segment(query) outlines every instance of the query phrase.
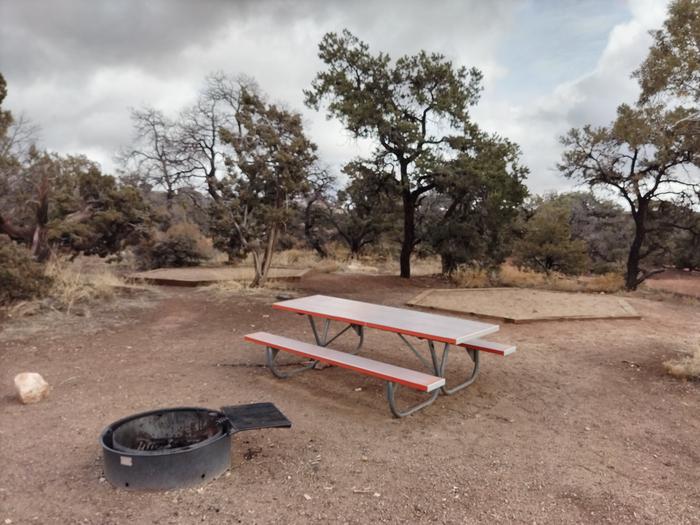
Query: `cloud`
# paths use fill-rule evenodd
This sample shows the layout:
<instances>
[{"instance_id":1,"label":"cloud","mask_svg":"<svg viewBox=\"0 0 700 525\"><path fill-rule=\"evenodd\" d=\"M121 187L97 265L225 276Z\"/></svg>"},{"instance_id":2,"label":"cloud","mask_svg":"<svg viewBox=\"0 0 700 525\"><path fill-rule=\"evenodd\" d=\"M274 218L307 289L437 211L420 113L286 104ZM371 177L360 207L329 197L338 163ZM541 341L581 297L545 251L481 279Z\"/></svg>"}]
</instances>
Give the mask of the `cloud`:
<instances>
[{"instance_id":1,"label":"cloud","mask_svg":"<svg viewBox=\"0 0 700 525\"><path fill-rule=\"evenodd\" d=\"M488 128L500 131L521 145L524 152L524 162L532 169L528 184L532 191L539 193L572 188L572 184L559 176L556 166L562 152L557 138L573 127L579 127L586 124L606 125L614 119L617 106L623 103L635 103L639 93L638 85L631 75L645 57L652 40L648 31L658 27L665 17L666 3L641 0L631 2L629 6L632 18L626 21L615 25L609 33L606 44L595 65L594 69L570 81L560 83L549 92L541 95L529 104L513 104L504 99L484 100L476 116L485 122Z\"/></svg>"},{"instance_id":2,"label":"cloud","mask_svg":"<svg viewBox=\"0 0 700 525\"><path fill-rule=\"evenodd\" d=\"M165 0L96 2L91 0L13 1L0 0L0 63L10 91L5 105L14 112L24 113L41 125L44 147L65 153L85 153L101 162L106 170L114 169L113 155L132 138L129 108L150 104L171 114L194 100L206 75L214 70L252 75L272 98L302 112L311 138L318 143L321 160L336 169L353 156L368 151L370 145L353 140L337 121L327 121L324 114L304 108L302 91L321 67L316 48L324 32L348 28L378 51L385 51L396 57L423 49L441 52L460 65L477 66L485 73L485 94L473 114L479 123L522 144L525 162L532 167L531 187L535 191L564 187L567 183L551 170L560 154L557 136L572 126L610 120L618 103L636 98L635 84L628 76L642 59L649 41L645 31L662 21L664 4L636 2L615 11L614 16L627 19L619 24L596 0L587 2L465 1L426 2L417 0L403 2L281 1L253 2ZM551 45L552 36L561 38L561 45ZM581 75L587 63L593 69Z\"/></svg>"}]
</instances>

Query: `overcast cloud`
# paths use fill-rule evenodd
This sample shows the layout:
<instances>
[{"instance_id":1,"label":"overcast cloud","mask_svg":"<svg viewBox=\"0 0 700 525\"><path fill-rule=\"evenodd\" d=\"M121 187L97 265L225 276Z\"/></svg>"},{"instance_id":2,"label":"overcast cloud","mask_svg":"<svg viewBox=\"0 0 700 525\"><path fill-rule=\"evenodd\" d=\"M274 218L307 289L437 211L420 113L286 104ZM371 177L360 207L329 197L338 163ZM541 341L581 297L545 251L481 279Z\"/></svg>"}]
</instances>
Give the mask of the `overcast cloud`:
<instances>
[{"instance_id":1,"label":"overcast cloud","mask_svg":"<svg viewBox=\"0 0 700 525\"><path fill-rule=\"evenodd\" d=\"M41 145L62 153L84 153L112 172L115 152L132 139L128 108L151 105L173 114L195 98L207 73L218 70L251 75L272 98L304 113L311 138L319 145L322 161L338 170L341 164L368 148L352 140L339 124L303 106L303 92L322 65L316 56L318 43L325 32L347 28L370 44L371 49L387 51L394 57L424 49L441 52L460 64L479 67L485 74L485 91L472 116L485 130L496 131L522 145L524 161L532 171L528 184L535 193L569 187L554 169L561 152L556 138L572 126L609 123L619 103L635 101L638 86L629 76L645 56L650 42L648 31L661 25L666 11L666 0L600 0L578 1L539 0L348 2L299 1L293 2L137 0L0 0L0 70L8 81L9 94L4 105L16 114L23 113L41 126Z\"/></svg>"}]
</instances>

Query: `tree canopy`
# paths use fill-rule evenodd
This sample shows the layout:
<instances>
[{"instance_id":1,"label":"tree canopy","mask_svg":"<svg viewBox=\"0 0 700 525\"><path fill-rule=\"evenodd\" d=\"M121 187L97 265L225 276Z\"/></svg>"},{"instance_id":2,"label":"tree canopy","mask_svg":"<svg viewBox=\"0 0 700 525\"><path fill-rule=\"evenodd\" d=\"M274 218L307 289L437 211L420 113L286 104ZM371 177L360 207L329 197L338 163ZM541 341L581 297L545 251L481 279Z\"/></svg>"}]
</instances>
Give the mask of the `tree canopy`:
<instances>
[{"instance_id":1,"label":"tree canopy","mask_svg":"<svg viewBox=\"0 0 700 525\"><path fill-rule=\"evenodd\" d=\"M700 160L700 136L685 132L675 124L692 111L680 107L669 110L660 105L636 107L621 104L615 121L605 127L584 126L580 129L573 129L561 139L565 149L559 168L566 177L576 179L592 187L602 187L613 191L625 201L631 213L635 227L627 263L626 285L628 289L635 289L646 278L662 268L642 268L642 261L654 251L654 246L645 246L650 228L649 219L655 205L663 201L671 201L680 206L690 206L700 196L700 179L696 169L683 169L696 166Z\"/></svg>"},{"instance_id":2,"label":"tree canopy","mask_svg":"<svg viewBox=\"0 0 700 525\"><path fill-rule=\"evenodd\" d=\"M432 170L427 161L438 164L445 154L441 151L453 135L462 136L468 128L469 120L468 108L477 102L481 89L482 73L476 68L457 67L442 54L420 51L417 55L399 57L395 62L385 53L372 54L368 45L346 29L339 33L326 33L319 45L319 57L326 68L317 74L310 87L305 93L307 105L318 110L326 102L328 115L339 119L354 136L370 138L376 141L378 151L375 156L384 155L397 166L395 171L403 204L403 234L400 261L402 277L410 277L410 257L416 244L415 215L421 196L435 188Z\"/></svg>"}]
</instances>

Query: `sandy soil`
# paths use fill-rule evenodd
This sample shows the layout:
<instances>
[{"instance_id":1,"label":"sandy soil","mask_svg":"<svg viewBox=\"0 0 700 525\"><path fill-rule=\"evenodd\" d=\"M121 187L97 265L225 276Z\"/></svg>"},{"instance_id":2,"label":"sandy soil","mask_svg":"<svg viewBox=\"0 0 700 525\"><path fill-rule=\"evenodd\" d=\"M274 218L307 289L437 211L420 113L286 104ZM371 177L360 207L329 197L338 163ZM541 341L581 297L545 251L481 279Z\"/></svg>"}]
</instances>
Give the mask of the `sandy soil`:
<instances>
[{"instance_id":1,"label":"sandy soil","mask_svg":"<svg viewBox=\"0 0 700 525\"><path fill-rule=\"evenodd\" d=\"M81 326L45 321L46 331L11 329L13 320L0 335L0 523L228 523L389 522L434 523L700 523L700 384L673 380L664 374L661 362L699 343L700 317L697 303L627 298L644 320L576 321L505 325L493 339L518 343L518 352L506 358L485 354L480 379L467 390L438 402L414 416L400 420L390 418L381 382L337 368L309 372L286 381L277 380L264 368L262 351L241 341L243 333L263 329L311 341L311 334L302 317L271 310L272 295L215 297L202 291L178 288L165 291L148 305L94 314ZM97 436L106 424L130 413L164 406L195 405L210 407L267 400L275 403L295 423L293 428L242 433L234 437L230 474L196 489L159 493L134 493L116 489L103 480ZM345 275L316 275L301 281L302 293L324 293L400 306L423 289L440 285L428 278L406 282L395 278ZM54 387L49 399L26 407L16 402L11 384L16 372L40 371ZM368 355L415 367L414 357L398 346L396 336L370 331L366 343Z\"/></svg>"},{"instance_id":2,"label":"sandy soil","mask_svg":"<svg viewBox=\"0 0 700 525\"><path fill-rule=\"evenodd\" d=\"M639 314L623 298L602 294L561 292L527 289L509 288L484 288L480 289L439 289L425 291L409 301L410 305L465 314L470 314L520 323L533 321L573 319L639 318Z\"/></svg>"}]
</instances>

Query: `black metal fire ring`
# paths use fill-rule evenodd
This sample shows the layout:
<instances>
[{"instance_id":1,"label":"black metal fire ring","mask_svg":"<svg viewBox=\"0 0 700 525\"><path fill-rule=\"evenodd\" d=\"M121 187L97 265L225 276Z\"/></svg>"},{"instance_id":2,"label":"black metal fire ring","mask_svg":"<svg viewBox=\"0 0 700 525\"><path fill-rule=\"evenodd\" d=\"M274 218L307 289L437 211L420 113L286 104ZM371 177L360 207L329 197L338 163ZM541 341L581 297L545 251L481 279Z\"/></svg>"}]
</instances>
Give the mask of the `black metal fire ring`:
<instances>
[{"instance_id":1,"label":"black metal fire ring","mask_svg":"<svg viewBox=\"0 0 700 525\"><path fill-rule=\"evenodd\" d=\"M221 411L198 407L182 407L154 410L129 416L112 423L101 433L100 440L103 449L105 477L115 486L133 490L165 490L192 486L217 477L224 473L230 464L231 435L239 431L275 427L291 427L289 420L271 403L255 404L223 407Z\"/></svg>"}]
</instances>

